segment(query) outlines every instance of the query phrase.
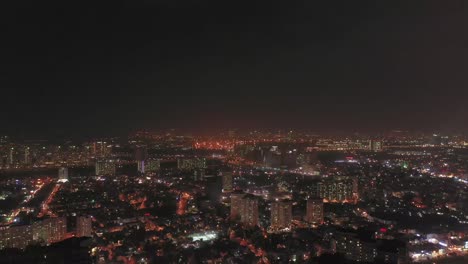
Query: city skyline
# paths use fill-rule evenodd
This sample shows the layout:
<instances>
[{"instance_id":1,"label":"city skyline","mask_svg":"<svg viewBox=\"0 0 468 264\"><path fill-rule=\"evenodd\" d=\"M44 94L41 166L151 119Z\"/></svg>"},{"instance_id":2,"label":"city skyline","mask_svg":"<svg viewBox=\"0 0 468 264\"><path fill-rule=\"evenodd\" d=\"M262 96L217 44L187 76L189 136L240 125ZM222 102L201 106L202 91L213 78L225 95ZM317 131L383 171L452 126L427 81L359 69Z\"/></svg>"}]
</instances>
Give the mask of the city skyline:
<instances>
[{"instance_id":1,"label":"city skyline","mask_svg":"<svg viewBox=\"0 0 468 264\"><path fill-rule=\"evenodd\" d=\"M435 134L419 135L398 131L380 137L351 134L339 136L318 135L292 131L275 132L255 131L248 133L232 130L215 136L185 136L175 133L154 133L143 131L121 138L116 137L78 142L19 141L0 136L0 260L11 258L12 247L19 262L37 262L28 259L58 258L75 263L63 250L71 250L88 262L101 263L126 259L143 263L187 263L195 258L194 263L203 263L202 259L218 260L235 263L283 263L291 259L306 263L406 263L443 260L449 263L465 263L468 255L467 217L468 185L468 137ZM136 245L141 245L141 249L134 251ZM294 247L285 246L294 243Z\"/></svg>"}]
</instances>

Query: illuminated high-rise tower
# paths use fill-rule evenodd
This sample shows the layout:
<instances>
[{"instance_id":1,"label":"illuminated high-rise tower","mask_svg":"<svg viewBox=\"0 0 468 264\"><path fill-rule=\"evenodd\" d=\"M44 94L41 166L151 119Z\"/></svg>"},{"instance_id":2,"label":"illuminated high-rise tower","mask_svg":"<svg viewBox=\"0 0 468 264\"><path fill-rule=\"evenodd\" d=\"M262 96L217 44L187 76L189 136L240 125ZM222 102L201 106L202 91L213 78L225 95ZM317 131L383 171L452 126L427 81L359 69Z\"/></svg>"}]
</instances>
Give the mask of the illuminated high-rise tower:
<instances>
[{"instance_id":1,"label":"illuminated high-rise tower","mask_svg":"<svg viewBox=\"0 0 468 264\"><path fill-rule=\"evenodd\" d=\"M68 181L68 168L64 167L60 167L58 171L58 175L59 181Z\"/></svg>"},{"instance_id":2,"label":"illuminated high-rise tower","mask_svg":"<svg viewBox=\"0 0 468 264\"><path fill-rule=\"evenodd\" d=\"M139 161L137 161L137 168L138 172L142 173L143 175L145 172L145 161L143 160Z\"/></svg>"},{"instance_id":3,"label":"illuminated high-rise tower","mask_svg":"<svg viewBox=\"0 0 468 264\"><path fill-rule=\"evenodd\" d=\"M14 158L15 150L12 146L9 151L8 162L11 165L13 165L15 161Z\"/></svg>"},{"instance_id":4,"label":"illuminated high-rise tower","mask_svg":"<svg viewBox=\"0 0 468 264\"><path fill-rule=\"evenodd\" d=\"M316 199L308 199L307 204L306 221L310 223L317 224L322 224L324 215L323 212L323 199L319 198L314 198Z\"/></svg>"},{"instance_id":5,"label":"illuminated high-rise tower","mask_svg":"<svg viewBox=\"0 0 468 264\"><path fill-rule=\"evenodd\" d=\"M284 201L278 201L272 202L271 207L271 228L274 229L282 229L290 227L292 219L292 205L291 201L287 200L282 200Z\"/></svg>"},{"instance_id":6,"label":"illuminated high-rise tower","mask_svg":"<svg viewBox=\"0 0 468 264\"><path fill-rule=\"evenodd\" d=\"M33 240L38 241L44 242L44 243L48 244L60 241L65 239L67 230L66 223L66 217L58 217L56 218L49 218L33 224Z\"/></svg>"},{"instance_id":7,"label":"illuminated high-rise tower","mask_svg":"<svg viewBox=\"0 0 468 264\"><path fill-rule=\"evenodd\" d=\"M356 178L345 176L338 176L330 178L324 179L316 184L316 193L313 195L325 199L324 202L344 202L353 203L357 202L358 198L358 183Z\"/></svg>"},{"instance_id":8,"label":"illuminated high-rise tower","mask_svg":"<svg viewBox=\"0 0 468 264\"><path fill-rule=\"evenodd\" d=\"M233 174L227 172L222 174L222 191L225 192L229 192L233 191Z\"/></svg>"},{"instance_id":9,"label":"illuminated high-rise tower","mask_svg":"<svg viewBox=\"0 0 468 264\"><path fill-rule=\"evenodd\" d=\"M101 161L97 161L95 165L95 172L97 176L104 175L114 175L116 170L116 166L114 162L112 161L103 160Z\"/></svg>"},{"instance_id":10,"label":"illuminated high-rise tower","mask_svg":"<svg viewBox=\"0 0 468 264\"><path fill-rule=\"evenodd\" d=\"M105 141L96 141L98 142L94 142L93 145L92 151L95 157L98 158L103 158L107 157L111 154L112 150L112 145Z\"/></svg>"},{"instance_id":11,"label":"illuminated high-rise tower","mask_svg":"<svg viewBox=\"0 0 468 264\"><path fill-rule=\"evenodd\" d=\"M76 236L79 237L91 237L92 235L92 220L90 217L78 216L76 220Z\"/></svg>"},{"instance_id":12,"label":"illuminated high-rise tower","mask_svg":"<svg viewBox=\"0 0 468 264\"><path fill-rule=\"evenodd\" d=\"M148 157L148 153L146 147L144 146L140 146L136 148L135 153L135 159L137 163L137 166L138 172L143 173L145 173L145 163Z\"/></svg>"},{"instance_id":13,"label":"illuminated high-rise tower","mask_svg":"<svg viewBox=\"0 0 468 264\"><path fill-rule=\"evenodd\" d=\"M230 216L232 220L239 218L243 208L242 200L245 194L242 192L235 192L230 194L230 203L231 209Z\"/></svg>"},{"instance_id":14,"label":"illuminated high-rise tower","mask_svg":"<svg viewBox=\"0 0 468 264\"><path fill-rule=\"evenodd\" d=\"M258 225L259 220L258 209L258 198L252 195L241 192L232 192L231 195L231 216L230 214L232 220L240 220L240 222L247 226L254 226Z\"/></svg>"},{"instance_id":15,"label":"illuminated high-rise tower","mask_svg":"<svg viewBox=\"0 0 468 264\"><path fill-rule=\"evenodd\" d=\"M374 152L379 152L383 150L383 142L378 140L370 140L369 143L370 150Z\"/></svg>"},{"instance_id":16,"label":"illuminated high-rise tower","mask_svg":"<svg viewBox=\"0 0 468 264\"><path fill-rule=\"evenodd\" d=\"M258 202L258 198L252 195L246 195L242 200L243 205L243 209L241 215L241 221L244 225L252 227L258 225L259 221Z\"/></svg>"},{"instance_id":17,"label":"illuminated high-rise tower","mask_svg":"<svg viewBox=\"0 0 468 264\"><path fill-rule=\"evenodd\" d=\"M30 152L30 148L28 147L26 147L24 151L24 164L29 164L31 163Z\"/></svg>"},{"instance_id":18,"label":"illuminated high-rise tower","mask_svg":"<svg viewBox=\"0 0 468 264\"><path fill-rule=\"evenodd\" d=\"M158 159L147 159L145 163L145 171L148 172L156 172L160 170L160 160Z\"/></svg>"}]
</instances>

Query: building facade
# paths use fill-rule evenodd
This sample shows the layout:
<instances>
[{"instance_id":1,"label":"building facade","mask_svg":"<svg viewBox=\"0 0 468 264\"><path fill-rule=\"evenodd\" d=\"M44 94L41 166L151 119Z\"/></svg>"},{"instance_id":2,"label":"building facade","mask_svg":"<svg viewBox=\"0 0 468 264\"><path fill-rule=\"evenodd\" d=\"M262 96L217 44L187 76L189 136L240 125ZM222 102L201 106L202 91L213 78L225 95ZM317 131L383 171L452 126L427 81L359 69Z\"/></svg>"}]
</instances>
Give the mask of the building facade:
<instances>
[{"instance_id":1,"label":"building facade","mask_svg":"<svg viewBox=\"0 0 468 264\"><path fill-rule=\"evenodd\" d=\"M288 228L291 226L292 216L292 205L291 201L287 200L282 200L284 201L274 201L271 205L271 229L275 230L277 229L281 229Z\"/></svg>"},{"instance_id":2,"label":"building facade","mask_svg":"<svg viewBox=\"0 0 468 264\"><path fill-rule=\"evenodd\" d=\"M323 199L321 198L313 198L307 200L306 215L306 221L313 224L322 224L324 219L323 204Z\"/></svg>"},{"instance_id":3,"label":"building facade","mask_svg":"<svg viewBox=\"0 0 468 264\"><path fill-rule=\"evenodd\" d=\"M76 236L79 237L91 237L92 235L92 220L90 217L80 216L76 218Z\"/></svg>"}]
</instances>

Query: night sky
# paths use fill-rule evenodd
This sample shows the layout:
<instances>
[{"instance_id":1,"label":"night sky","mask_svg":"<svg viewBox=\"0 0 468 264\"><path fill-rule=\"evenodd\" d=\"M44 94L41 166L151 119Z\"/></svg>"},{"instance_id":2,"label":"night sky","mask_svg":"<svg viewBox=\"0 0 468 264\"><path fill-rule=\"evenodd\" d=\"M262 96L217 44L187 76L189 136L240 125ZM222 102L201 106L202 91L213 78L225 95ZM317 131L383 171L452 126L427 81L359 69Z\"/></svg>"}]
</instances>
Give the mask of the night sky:
<instances>
[{"instance_id":1,"label":"night sky","mask_svg":"<svg viewBox=\"0 0 468 264\"><path fill-rule=\"evenodd\" d=\"M200 132L231 128L305 128L321 132L351 131L380 132L395 128L422 131L440 130L468 132L468 95L467 54L468 8L462 1L330 1L272 1L108 1L99 5L94 1L56 1L14 1L16 6L1 7L1 117L0 133L33 137L85 136L122 134L139 129L178 128Z\"/></svg>"}]
</instances>

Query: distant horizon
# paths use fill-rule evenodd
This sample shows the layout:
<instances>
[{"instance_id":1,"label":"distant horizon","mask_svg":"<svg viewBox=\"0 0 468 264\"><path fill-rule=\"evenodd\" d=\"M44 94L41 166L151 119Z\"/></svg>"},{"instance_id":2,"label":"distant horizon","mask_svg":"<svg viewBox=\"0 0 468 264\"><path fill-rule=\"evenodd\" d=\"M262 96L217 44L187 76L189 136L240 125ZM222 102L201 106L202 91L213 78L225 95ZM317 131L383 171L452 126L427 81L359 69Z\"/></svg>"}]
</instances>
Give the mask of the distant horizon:
<instances>
[{"instance_id":1,"label":"distant horizon","mask_svg":"<svg viewBox=\"0 0 468 264\"><path fill-rule=\"evenodd\" d=\"M271 128L231 129L220 129L212 130L208 133L200 131L191 131L187 129L180 129L168 128L166 129L142 129L125 133L113 134L87 135L63 135L59 136L55 135L44 135L36 136L30 135L24 136L16 134L17 135L11 135L4 133L0 133L0 137L7 136L10 140L33 141L62 141L66 140L75 141L80 141L106 139L115 138L129 138L136 135L138 133L148 133L154 135L161 135L173 133L173 135L178 136L211 137L228 136L229 131L234 131L235 136L248 136L248 133L256 131L260 133L272 133L270 134L280 133L284 135L291 131L294 133L306 134L310 136L327 137L327 136L338 137L380 137L384 138L396 135L389 135L395 133L401 133L410 136L429 136L436 134L443 136L459 136L463 137L468 136L467 132L456 131L452 132L432 131L427 131L405 130L395 129L384 131L374 132L352 131L319 131L311 129L279 128Z\"/></svg>"}]
</instances>

